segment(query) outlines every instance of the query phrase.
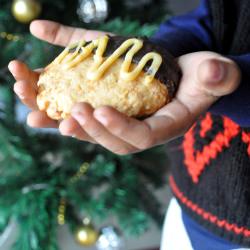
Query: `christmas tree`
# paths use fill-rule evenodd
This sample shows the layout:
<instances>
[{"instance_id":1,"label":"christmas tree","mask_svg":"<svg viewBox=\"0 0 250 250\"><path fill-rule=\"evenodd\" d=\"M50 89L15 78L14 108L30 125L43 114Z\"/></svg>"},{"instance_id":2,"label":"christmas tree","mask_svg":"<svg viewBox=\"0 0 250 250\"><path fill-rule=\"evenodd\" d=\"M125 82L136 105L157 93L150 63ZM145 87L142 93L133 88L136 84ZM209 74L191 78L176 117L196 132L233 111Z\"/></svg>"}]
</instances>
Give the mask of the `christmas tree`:
<instances>
[{"instance_id":1,"label":"christmas tree","mask_svg":"<svg viewBox=\"0 0 250 250\"><path fill-rule=\"evenodd\" d=\"M123 233L135 236L144 233L148 228L152 220L160 226L162 222L162 215L158 200L153 193L154 189L161 187L166 181L166 156L162 147L158 147L142 153L126 156L115 155L98 146L63 137L52 131L31 129L26 126L24 121L20 121L17 109L20 105L12 90L13 79L7 71L8 62L16 58L24 61L32 68L40 68L44 66L56 56L61 49L38 40L29 34L29 22L35 18L54 20L68 25L108 31L122 35L151 36L156 29L160 21L167 17L166 2L162 0L126 0L122 1L112 0L84 0L78 1L74 0L18 0L12 1L2 0L0 12L0 130L0 247L1 250L1 236L6 230L11 221L15 221L20 228L17 240L12 249L21 250L37 250L58 249L56 238L56 231L59 226L65 224L69 226L79 243L85 246L94 245L104 230L98 232L98 224L110 216L115 217L118 222L119 228Z\"/></svg>"}]
</instances>

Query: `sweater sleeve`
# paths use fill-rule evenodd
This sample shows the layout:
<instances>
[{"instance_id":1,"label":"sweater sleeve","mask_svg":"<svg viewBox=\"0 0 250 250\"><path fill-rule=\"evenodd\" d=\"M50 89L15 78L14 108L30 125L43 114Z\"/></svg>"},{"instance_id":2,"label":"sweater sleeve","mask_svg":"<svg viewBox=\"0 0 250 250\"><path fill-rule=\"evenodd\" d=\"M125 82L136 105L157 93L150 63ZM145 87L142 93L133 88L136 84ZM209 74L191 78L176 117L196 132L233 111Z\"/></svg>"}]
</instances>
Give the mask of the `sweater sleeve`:
<instances>
[{"instance_id":1,"label":"sweater sleeve","mask_svg":"<svg viewBox=\"0 0 250 250\"><path fill-rule=\"evenodd\" d=\"M189 53L197 51L211 50L213 46L214 41L213 40L211 18L207 0L202 0L198 8L184 15L174 17L161 24L158 30L151 38L152 41L166 48L176 57Z\"/></svg>"},{"instance_id":2,"label":"sweater sleeve","mask_svg":"<svg viewBox=\"0 0 250 250\"><path fill-rule=\"evenodd\" d=\"M208 0L202 0L198 8L191 12L181 16L174 17L160 25L159 29L151 38L152 41L166 48L176 57L189 53L199 51L215 51L216 45L214 38L212 24L212 18L208 4ZM238 56L223 55L230 58L236 62L240 68L242 73L242 78L240 86L233 94L223 97L212 106L209 111L215 114L227 116L243 127L250 127L250 70L249 72L250 64L250 54L246 54Z\"/></svg>"}]
</instances>

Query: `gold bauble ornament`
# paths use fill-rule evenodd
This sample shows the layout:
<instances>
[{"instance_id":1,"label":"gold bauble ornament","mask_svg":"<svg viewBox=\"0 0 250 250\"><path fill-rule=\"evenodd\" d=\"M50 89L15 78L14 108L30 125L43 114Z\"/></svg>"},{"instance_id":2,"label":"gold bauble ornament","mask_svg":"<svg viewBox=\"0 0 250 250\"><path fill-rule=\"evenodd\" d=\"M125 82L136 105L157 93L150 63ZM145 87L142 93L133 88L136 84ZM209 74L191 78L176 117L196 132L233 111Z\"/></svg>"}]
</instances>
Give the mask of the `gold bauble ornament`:
<instances>
[{"instance_id":1,"label":"gold bauble ornament","mask_svg":"<svg viewBox=\"0 0 250 250\"><path fill-rule=\"evenodd\" d=\"M83 223L83 225L79 226L76 231L75 234L76 241L81 245L84 246L93 246L97 241L99 236L99 232L97 231L96 230L91 223Z\"/></svg>"},{"instance_id":2,"label":"gold bauble ornament","mask_svg":"<svg viewBox=\"0 0 250 250\"><path fill-rule=\"evenodd\" d=\"M37 0L14 0L12 4L12 13L16 20L22 23L28 23L37 18L41 12L41 5L39 1Z\"/></svg>"}]
</instances>

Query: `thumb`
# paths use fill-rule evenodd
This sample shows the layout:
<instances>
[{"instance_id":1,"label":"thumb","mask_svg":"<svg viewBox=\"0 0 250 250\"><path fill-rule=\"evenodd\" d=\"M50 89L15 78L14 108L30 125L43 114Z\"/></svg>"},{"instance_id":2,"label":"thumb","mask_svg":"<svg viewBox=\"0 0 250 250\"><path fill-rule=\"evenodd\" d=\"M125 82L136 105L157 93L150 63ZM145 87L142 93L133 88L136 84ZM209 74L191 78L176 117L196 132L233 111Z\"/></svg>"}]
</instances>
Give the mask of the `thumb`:
<instances>
[{"instance_id":1,"label":"thumb","mask_svg":"<svg viewBox=\"0 0 250 250\"><path fill-rule=\"evenodd\" d=\"M200 83L200 88L207 94L211 96L218 97L230 94L238 87L240 82L241 76L240 70L236 63L229 59L224 57L219 56L216 58L212 58L205 60L198 65L197 77Z\"/></svg>"},{"instance_id":2,"label":"thumb","mask_svg":"<svg viewBox=\"0 0 250 250\"><path fill-rule=\"evenodd\" d=\"M222 96L232 93L240 84L241 75L240 70L236 63L231 60L213 52L207 52L197 52L185 55L178 58L178 63L180 66L183 74L176 96L177 99L186 106L190 113L196 117L206 110Z\"/></svg>"}]
</instances>

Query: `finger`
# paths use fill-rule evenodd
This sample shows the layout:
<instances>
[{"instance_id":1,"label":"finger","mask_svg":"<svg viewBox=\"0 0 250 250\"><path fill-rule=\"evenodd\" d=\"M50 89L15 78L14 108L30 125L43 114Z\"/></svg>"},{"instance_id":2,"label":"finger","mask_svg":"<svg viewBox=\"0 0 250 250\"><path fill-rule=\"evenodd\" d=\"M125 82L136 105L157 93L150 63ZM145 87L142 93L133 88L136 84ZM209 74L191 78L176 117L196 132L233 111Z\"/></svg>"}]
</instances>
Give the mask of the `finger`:
<instances>
[{"instance_id":1,"label":"finger","mask_svg":"<svg viewBox=\"0 0 250 250\"><path fill-rule=\"evenodd\" d=\"M93 139L104 147L117 154L123 155L131 153L138 151L138 149L127 143L118 138L105 129L104 126L93 117L93 109L90 105L82 103L80 103L74 107L72 111L72 115L77 121L89 136L91 136Z\"/></svg>"},{"instance_id":2,"label":"finger","mask_svg":"<svg viewBox=\"0 0 250 250\"><path fill-rule=\"evenodd\" d=\"M147 123L138 120L127 116L110 107L102 107L95 110L94 113L94 117L113 135L117 137L131 145L141 150L147 149L155 145L155 139L151 129Z\"/></svg>"},{"instance_id":3,"label":"finger","mask_svg":"<svg viewBox=\"0 0 250 250\"><path fill-rule=\"evenodd\" d=\"M29 69L25 64L20 61L14 60L9 63L8 67L11 73L16 80L17 81L25 80L26 81L30 82L30 83L35 90L37 89L37 83L39 76L39 72L36 72Z\"/></svg>"},{"instance_id":4,"label":"finger","mask_svg":"<svg viewBox=\"0 0 250 250\"><path fill-rule=\"evenodd\" d=\"M45 112L39 111L32 111L32 112L28 114L27 120L27 124L32 127L37 128L58 128L58 122L49 118Z\"/></svg>"},{"instance_id":5,"label":"finger","mask_svg":"<svg viewBox=\"0 0 250 250\"><path fill-rule=\"evenodd\" d=\"M202 88L209 94L216 97L227 95L233 92L239 85L241 76L240 71L237 65L232 61L228 59L224 58L217 59L209 59L201 63L198 70L198 78L202 84Z\"/></svg>"},{"instance_id":6,"label":"finger","mask_svg":"<svg viewBox=\"0 0 250 250\"><path fill-rule=\"evenodd\" d=\"M36 97L36 93L33 87L26 81L19 81L14 84L14 91L18 96L22 102L22 103L26 105L30 108L33 109L37 109Z\"/></svg>"},{"instance_id":7,"label":"finger","mask_svg":"<svg viewBox=\"0 0 250 250\"><path fill-rule=\"evenodd\" d=\"M81 127L79 124L74 118L70 117L70 118L64 120L60 123L59 128L60 133L65 136L69 136L74 137L80 140L87 141L96 144L96 141L91 138Z\"/></svg>"},{"instance_id":8,"label":"finger","mask_svg":"<svg viewBox=\"0 0 250 250\"><path fill-rule=\"evenodd\" d=\"M197 118L196 114L191 112L188 107L177 99L175 99L163 108L156 113L151 117L146 119L144 123L147 123L151 130L156 142L155 145L163 144L181 136L187 132L189 128L190 128Z\"/></svg>"},{"instance_id":9,"label":"finger","mask_svg":"<svg viewBox=\"0 0 250 250\"><path fill-rule=\"evenodd\" d=\"M240 79L240 74L236 65L231 61L216 54L208 53L199 53L189 56L180 57L179 63L183 72L183 76L175 99L157 112L156 112L154 116L145 120L145 121L149 126L155 138L156 144L164 143L182 135L190 128L200 114L204 112L222 95L228 94L234 91L238 87Z\"/></svg>"},{"instance_id":10,"label":"finger","mask_svg":"<svg viewBox=\"0 0 250 250\"><path fill-rule=\"evenodd\" d=\"M53 44L62 46L66 46L82 39L88 40L92 40L97 38L106 33L104 32L96 31L83 29L79 28L75 28L63 25L52 21L42 20L37 20L32 22L30 26L30 30L32 34L40 39L41 39Z\"/></svg>"},{"instance_id":11,"label":"finger","mask_svg":"<svg viewBox=\"0 0 250 250\"><path fill-rule=\"evenodd\" d=\"M229 60L223 61L226 65L228 71L222 72L215 67L218 65L210 65L214 63L214 57L218 58L218 55L203 53L181 58L180 63L184 75L180 83L180 87L174 100L159 111L152 117L147 119L143 122L129 118L110 108L101 108L96 110L94 115L110 132L127 142L142 149L148 148L158 144L164 143L185 133L199 115L203 112L214 102L219 98L215 94L224 94L229 93L235 89L238 80L237 75L233 78L232 73L235 68ZM226 91L216 87L222 85L222 87L226 86ZM204 88L205 84L211 85L209 89ZM190 61L195 61L197 65L195 65ZM212 92L213 86L215 86L214 92ZM195 66L197 70L193 70Z\"/></svg>"},{"instance_id":12,"label":"finger","mask_svg":"<svg viewBox=\"0 0 250 250\"><path fill-rule=\"evenodd\" d=\"M106 128L109 132L130 144L142 150L148 149L154 146L162 144L177 137L181 135L191 126L194 121L194 119L187 108L181 103L177 100L173 100L171 103L165 106L165 110L164 115L155 115L142 121L137 120L126 116L113 109L105 107L97 109L94 113L94 115L98 121L100 121ZM176 112L179 115L175 116Z\"/></svg>"},{"instance_id":13,"label":"finger","mask_svg":"<svg viewBox=\"0 0 250 250\"><path fill-rule=\"evenodd\" d=\"M230 60L223 57L215 53L209 52L198 52L196 53L190 54L183 56L179 58L179 64L181 67L183 74L176 96L176 98L188 108L190 112L196 116L205 111L216 101L223 95L231 93L239 86L240 80L240 72L238 68L235 63Z\"/></svg>"}]
</instances>

